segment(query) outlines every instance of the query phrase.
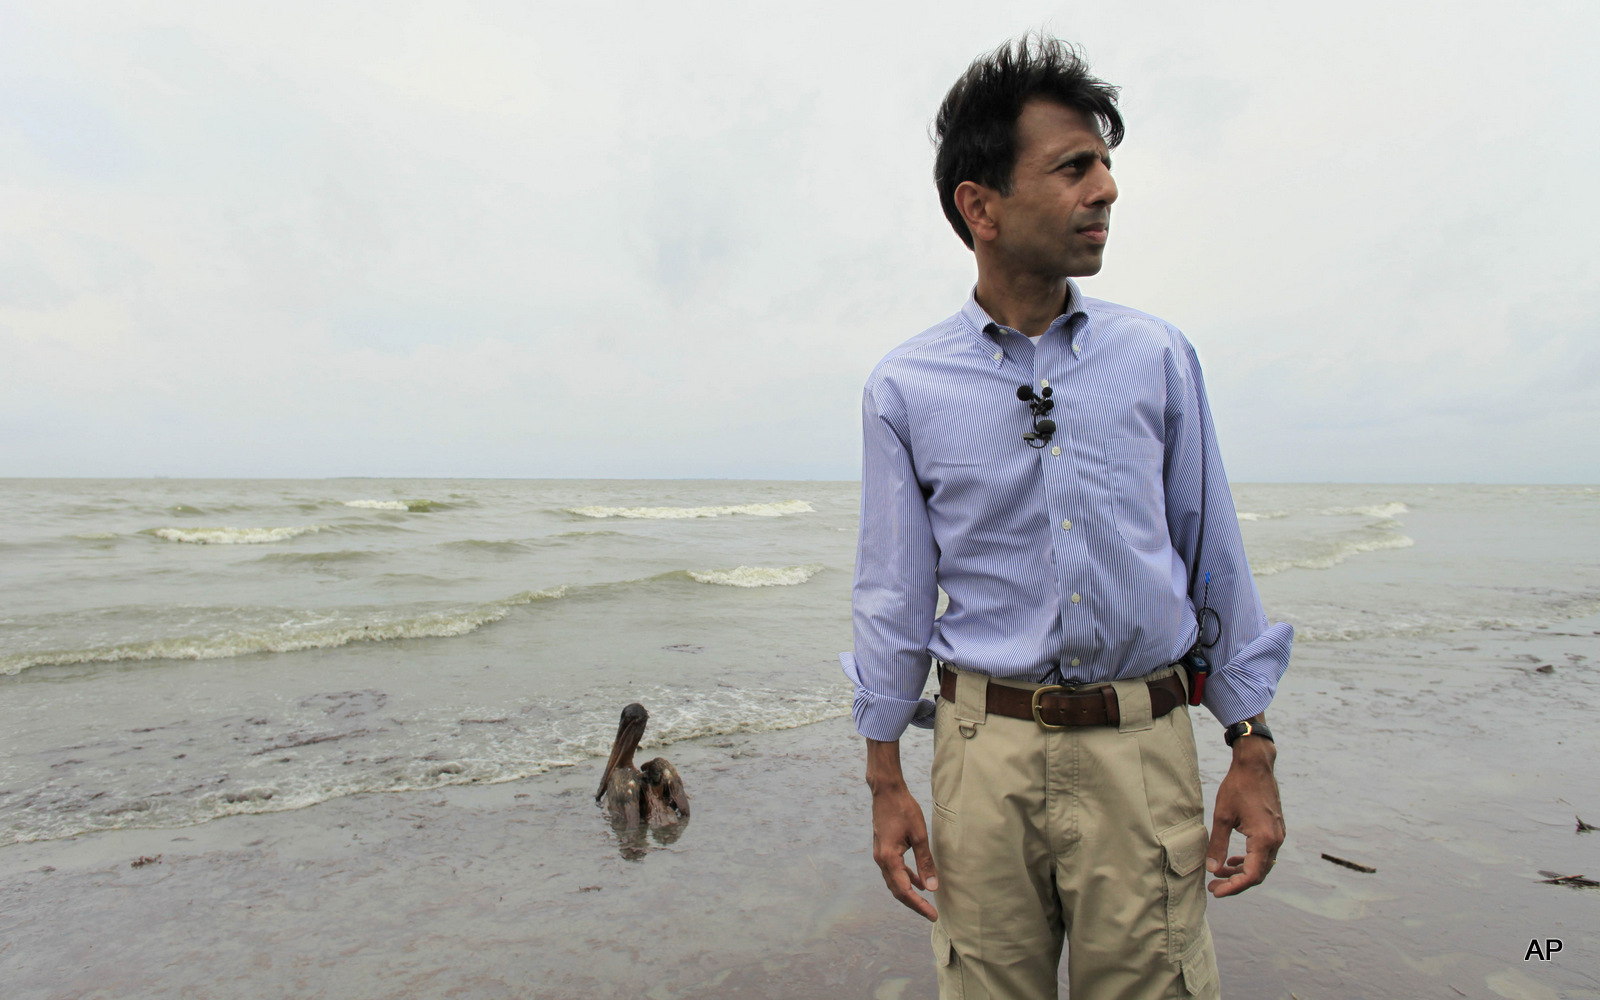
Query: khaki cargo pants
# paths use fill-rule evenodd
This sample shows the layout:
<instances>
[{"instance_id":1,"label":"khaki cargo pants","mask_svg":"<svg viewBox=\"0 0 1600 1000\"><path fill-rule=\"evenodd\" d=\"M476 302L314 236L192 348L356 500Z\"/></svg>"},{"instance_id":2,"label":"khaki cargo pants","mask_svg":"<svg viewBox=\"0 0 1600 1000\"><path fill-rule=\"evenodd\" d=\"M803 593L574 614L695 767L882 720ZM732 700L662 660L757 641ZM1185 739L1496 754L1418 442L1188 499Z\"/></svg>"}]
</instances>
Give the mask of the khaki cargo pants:
<instances>
[{"instance_id":1,"label":"khaki cargo pants","mask_svg":"<svg viewBox=\"0 0 1600 1000\"><path fill-rule=\"evenodd\" d=\"M985 715L987 683L1034 688L959 671L955 703L940 700L936 714L931 846L939 877L933 944L941 1000L1039 1000L1057 997L1058 964L1065 941L1072 1000L1142 1000L1220 996L1212 939L1205 918L1204 859L1208 841L1193 733L1186 705L1153 720L1145 680L1115 682L1121 726L1073 727L1050 732L1030 720Z\"/></svg>"}]
</instances>

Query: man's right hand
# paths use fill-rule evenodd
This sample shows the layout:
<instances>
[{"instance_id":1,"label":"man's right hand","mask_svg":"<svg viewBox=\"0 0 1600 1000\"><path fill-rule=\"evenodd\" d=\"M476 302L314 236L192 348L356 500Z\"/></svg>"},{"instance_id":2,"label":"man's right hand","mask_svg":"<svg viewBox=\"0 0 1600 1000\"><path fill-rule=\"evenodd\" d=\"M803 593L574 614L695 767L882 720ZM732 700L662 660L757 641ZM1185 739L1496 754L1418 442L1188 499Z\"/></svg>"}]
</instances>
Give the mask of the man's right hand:
<instances>
[{"instance_id":1,"label":"man's right hand","mask_svg":"<svg viewBox=\"0 0 1600 1000\"><path fill-rule=\"evenodd\" d=\"M915 890L936 891L938 886L923 813L904 780L900 765L898 742L883 742L867 739L867 782L872 792L873 855L881 870L886 884L895 898L930 921L938 919L935 907ZM905 853L909 848L917 865L915 871L905 864Z\"/></svg>"}]
</instances>

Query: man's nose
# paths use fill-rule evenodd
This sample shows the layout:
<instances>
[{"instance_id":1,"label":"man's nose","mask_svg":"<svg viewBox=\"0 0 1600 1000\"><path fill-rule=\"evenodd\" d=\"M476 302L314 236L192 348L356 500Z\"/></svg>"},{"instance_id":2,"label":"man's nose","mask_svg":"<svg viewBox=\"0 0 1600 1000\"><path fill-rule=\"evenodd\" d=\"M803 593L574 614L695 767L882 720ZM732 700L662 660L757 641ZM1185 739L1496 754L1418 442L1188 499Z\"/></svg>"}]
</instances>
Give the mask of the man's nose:
<instances>
[{"instance_id":1,"label":"man's nose","mask_svg":"<svg viewBox=\"0 0 1600 1000\"><path fill-rule=\"evenodd\" d=\"M1088 193L1088 204L1093 205L1111 205L1116 200L1118 193L1117 185L1109 169L1101 163L1096 170L1096 183Z\"/></svg>"}]
</instances>

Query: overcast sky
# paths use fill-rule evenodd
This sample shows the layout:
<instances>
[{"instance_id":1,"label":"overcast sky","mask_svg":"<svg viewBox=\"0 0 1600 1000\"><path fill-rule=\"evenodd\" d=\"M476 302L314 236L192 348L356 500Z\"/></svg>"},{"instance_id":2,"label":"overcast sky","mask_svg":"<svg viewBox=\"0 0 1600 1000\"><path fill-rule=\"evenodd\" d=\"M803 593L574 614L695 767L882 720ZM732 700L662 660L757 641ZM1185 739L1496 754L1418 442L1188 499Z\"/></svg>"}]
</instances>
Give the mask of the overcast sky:
<instances>
[{"instance_id":1,"label":"overcast sky","mask_svg":"<svg viewBox=\"0 0 1600 1000\"><path fill-rule=\"evenodd\" d=\"M1083 44L1098 74L1121 86L1129 136L1114 158L1119 189L1105 269L1085 291L1158 314L1187 332L1204 360L1225 459L1235 480L1600 481L1600 58L1600 4L1564 3L695 4L0 3L0 476L379 476L856 478L861 385L876 359L959 307L975 276L971 257L942 219L932 184L928 123L944 91L975 54L1035 26Z\"/></svg>"}]
</instances>

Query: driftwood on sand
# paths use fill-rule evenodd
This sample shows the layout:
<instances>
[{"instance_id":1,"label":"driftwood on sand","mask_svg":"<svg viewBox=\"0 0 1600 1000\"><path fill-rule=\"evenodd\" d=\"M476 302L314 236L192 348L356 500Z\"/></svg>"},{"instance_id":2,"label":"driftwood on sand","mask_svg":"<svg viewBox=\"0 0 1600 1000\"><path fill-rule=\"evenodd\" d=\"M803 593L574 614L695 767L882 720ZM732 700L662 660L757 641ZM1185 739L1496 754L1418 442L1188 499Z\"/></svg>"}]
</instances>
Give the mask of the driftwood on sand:
<instances>
[{"instance_id":1,"label":"driftwood on sand","mask_svg":"<svg viewBox=\"0 0 1600 1000\"><path fill-rule=\"evenodd\" d=\"M1539 874L1546 877L1540 880L1544 884L1566 885L1577 887L1600 887L1600 880L1590 879L1583 875L1561 875L1556 872L1540 869Z\"/></svg>"},{"instance_id":2,"label":"driftwood on sand","mask_svg":"<svg viewBox=\"0 0 1600 1000\"><path fill-rule=\"evenodd\" d=\"M1321 858L1330 862L1363 873L1376 873L1376 868L1337 857L1326 853L1322 853Z\"/></svg>"}]
</instances>

